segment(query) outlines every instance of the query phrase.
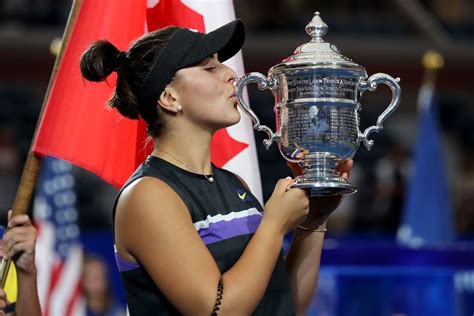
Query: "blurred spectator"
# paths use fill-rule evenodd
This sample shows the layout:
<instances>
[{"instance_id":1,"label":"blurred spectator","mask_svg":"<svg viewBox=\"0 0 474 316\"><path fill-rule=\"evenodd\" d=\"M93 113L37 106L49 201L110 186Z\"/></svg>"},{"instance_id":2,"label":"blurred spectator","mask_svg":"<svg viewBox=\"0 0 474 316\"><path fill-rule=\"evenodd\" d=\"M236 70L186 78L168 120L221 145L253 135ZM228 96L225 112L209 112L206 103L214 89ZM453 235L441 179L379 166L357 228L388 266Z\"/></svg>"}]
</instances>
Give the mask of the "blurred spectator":
<instances>
[{"instance_id":1,"label":"blurred spectator","mask_svg":"<svg viewBox=\"0 0 474 316\"><path fill-rule=\"evenodd\" d=\"M110 285L110 280L107 266L104 260L100 257L96 255L86 255L83 262L82 284L82 289L86 304L86 316L121 316L125 315L125 311L116 301L113 295Z\"/></svg>"}]
</instances>

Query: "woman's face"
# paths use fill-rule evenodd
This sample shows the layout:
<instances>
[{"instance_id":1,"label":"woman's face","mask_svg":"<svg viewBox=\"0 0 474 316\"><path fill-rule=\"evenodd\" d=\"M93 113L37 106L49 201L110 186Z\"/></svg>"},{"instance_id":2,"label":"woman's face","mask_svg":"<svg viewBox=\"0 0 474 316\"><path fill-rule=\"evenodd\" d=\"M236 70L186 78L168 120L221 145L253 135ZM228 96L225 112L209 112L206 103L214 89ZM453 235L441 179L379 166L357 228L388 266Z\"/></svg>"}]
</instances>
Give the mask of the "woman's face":
<instances>
[{"instance_id":1,"label":"woman's face","mask_svg":"<svg viewBox=\"0 0 474 316\"><path fill-rule=\"evenodd\" d=\"M176 99L183 109L183 115L189 120L197 125L215 130L233 125L239 122L240 118L240 114L237 109L237 101L234 84L236 79L236 73L230 68L218 61L217 53L197 65L192 67L182 69L177 72L178 80L172 83L173 87L177 93Z\"/></svg>"}]
</instances>

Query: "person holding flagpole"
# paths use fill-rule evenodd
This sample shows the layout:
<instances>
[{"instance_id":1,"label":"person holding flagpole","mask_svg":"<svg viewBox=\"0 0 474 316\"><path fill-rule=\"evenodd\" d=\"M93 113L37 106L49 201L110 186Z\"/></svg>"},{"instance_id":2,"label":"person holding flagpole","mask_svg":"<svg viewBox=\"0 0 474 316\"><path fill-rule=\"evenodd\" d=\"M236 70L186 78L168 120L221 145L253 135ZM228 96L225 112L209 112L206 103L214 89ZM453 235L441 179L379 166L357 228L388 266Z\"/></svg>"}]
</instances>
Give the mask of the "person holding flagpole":
<instances>
[{"instance_id":1,"label":"person holding flagpole","mask_svg":"<svg viewBox=\"0 0 474 316\"><path fill-rule=\"evenodd\" d=\"M309 199L304 190L287 188L293 180L289 177L278 181L272 196L263 208L237 175L211 164L210 145L212 136L217 130L236 124L240 119L235 91L236 72L221 63L237 53L243 45L245 34L243 23L237 19L207 34L202 34L185 28L169 27L146 34L138 39L124 53L106 40L96 41L81 57L81 72L88 81L105 81L112 72L117 72L117 86L109 104L127 118L144 120L147 124L147 131L154 144L154 151L138 168L121 189L114 208L114 232L117 263L125 288L130 315L174 315L178 314L201 315L304 315L310 305L316 286L321 252L327 218L340 202L340 198ZM285 259L282 250L284 234L295 231L291 247ZM348 177L353 161L346 161L337 166L341 176ZM297 165L289 165L296 175L300 172Z\"/></svg>"},{"instance_id":2,"label":"person holding flagpole","mask_svg":"<svg viewBox=\"0 0 474 316\"><path fill-rule=\"evenodd\" d=\"M11 218L11 211L9 211L9 217L8 228L0 244L0 256L6 259L11 258L15 264L17 288L18 293L15 305L9 303L7 295L4 289L0 289L0 315L4 315L14 311L16 316L41 316L41 310L38 296L37 285L37 273L35 261L36 229L33 227L28 215L21 215Z\"/></svg>"}]
</instances>

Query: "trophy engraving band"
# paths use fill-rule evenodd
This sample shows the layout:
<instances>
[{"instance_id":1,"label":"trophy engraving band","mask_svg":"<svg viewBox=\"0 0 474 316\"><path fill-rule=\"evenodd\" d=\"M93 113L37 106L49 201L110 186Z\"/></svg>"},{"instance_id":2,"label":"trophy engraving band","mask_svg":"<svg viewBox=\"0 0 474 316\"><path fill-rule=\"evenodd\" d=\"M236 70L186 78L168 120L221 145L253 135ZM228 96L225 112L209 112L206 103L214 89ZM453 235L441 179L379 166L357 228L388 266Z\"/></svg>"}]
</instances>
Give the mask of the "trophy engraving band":
<instances>
[{"instance_id":1,"label":"trophy engraving band","mask_svg":"<svg viewBox=\"0 0 474 316\"><path fill-rule=\"evenodd\" d=\"M340 78L333 76L321 75L317 74L311 75L304 76L288 77L288 100L294 100L306 98L337 98L349 100L356 100L357 96L357 80L350 78Z\"/></svg>"}]
</instances>

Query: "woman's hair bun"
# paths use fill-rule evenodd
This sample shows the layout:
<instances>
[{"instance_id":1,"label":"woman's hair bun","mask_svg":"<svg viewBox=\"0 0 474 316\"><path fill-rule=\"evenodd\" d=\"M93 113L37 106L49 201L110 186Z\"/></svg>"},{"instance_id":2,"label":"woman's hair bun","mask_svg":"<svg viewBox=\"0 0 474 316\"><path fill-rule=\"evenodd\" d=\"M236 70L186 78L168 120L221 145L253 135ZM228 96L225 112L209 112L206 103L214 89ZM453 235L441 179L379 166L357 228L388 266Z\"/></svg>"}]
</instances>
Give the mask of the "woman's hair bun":
<instances>
[{"instance_id":1,"label":"woman's hair bun","mask_svg":"<svg viewBox=\"0 0 474 316\"><path fill-rule=\"evenodd\" d=\"M109 42L105 40L100 40L93 43L83 54L81 58L80 65L81 73L87 80L99 82L104 80L114 71L118 69L126 58L125 52L122 52Z\"/></svg>"}]
</instances>

